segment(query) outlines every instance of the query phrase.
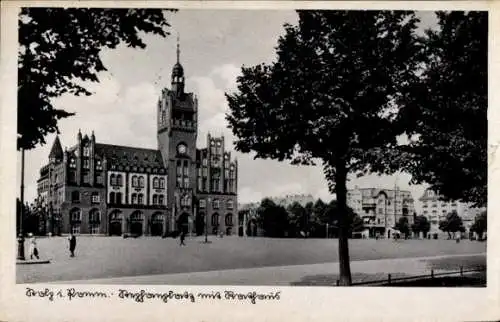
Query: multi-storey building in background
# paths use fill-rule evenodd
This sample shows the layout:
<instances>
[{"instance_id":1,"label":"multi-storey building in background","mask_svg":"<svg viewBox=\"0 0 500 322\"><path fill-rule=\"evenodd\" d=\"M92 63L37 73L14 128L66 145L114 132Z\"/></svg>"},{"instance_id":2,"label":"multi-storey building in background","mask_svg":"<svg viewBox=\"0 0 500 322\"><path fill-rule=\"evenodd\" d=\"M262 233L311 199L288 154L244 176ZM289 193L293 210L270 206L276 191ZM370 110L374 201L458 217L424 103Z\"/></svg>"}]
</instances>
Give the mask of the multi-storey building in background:
<instances>
[{"instance_id":1,"label":"multi-storey building in background","mask_svg":"<svg viewBox=\"0 0 500 322\"><path fill-rule=\"evenodd\" d=\"M410 191L401 190L397 187L393 189L365 188L358 188L357 185L354 189L348 190L347 197L347 204L358 215L363 219L364 224L368 231L368 237L374 237L378 235L384 236L389 238L393 229L396 224L402 217L406 217L411 226L415 212L414 201Z\"/></svg>"},{"instance_id":2,"label":"multi-storey building in background","mask_svg":"<svg viewBox=\"0 0 500 322\"><path fill-rule=\"evenodd\" d=\"M422 215L426 217L430 224L430 234L446 235L439 228L439 222L445 219L449 213L455 212L461 217L465 230L466 235L471 234L470 229L474 222L476 215L483 211L483 208L477 208L473 207L469 204L452 200L448 201L443 200L442 196L427 188L419 199L422 205Z\"/></svg>"},{"instance_id":3,"label":"multi-storey building in background","mask_svg":"<svg viewBox=\"0 0 500 322\"><path fill-rule=\"evenodd\" d=\"M184 91L185 80L183 67L179 62L179 48L177 48L177 63L173 66L171 88L163 90L157 106L157 131L158 149L147 149L98 143L93 132L89 137L78 132L76 144L63 152L60 140L56 137L49 155L49 163L40 170L37 202L49 212L47 223L49 233L61 233L120 235L124 233L139 235L162 235L175 229L202 234L206 228L209 234L225 233L232 234L237 215L237 162L225 148L224 137L207 136L207 148L197 149L196 144L198 128L198 102L195 95Z\"/></svg>"}]
</instances>

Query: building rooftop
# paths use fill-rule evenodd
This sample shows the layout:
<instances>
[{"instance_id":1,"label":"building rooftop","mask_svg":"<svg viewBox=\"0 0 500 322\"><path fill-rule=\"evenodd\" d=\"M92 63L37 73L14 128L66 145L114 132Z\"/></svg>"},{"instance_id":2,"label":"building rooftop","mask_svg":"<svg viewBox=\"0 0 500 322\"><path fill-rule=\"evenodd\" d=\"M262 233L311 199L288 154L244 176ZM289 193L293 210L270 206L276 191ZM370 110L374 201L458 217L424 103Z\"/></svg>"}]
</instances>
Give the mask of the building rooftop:
<instances>
[{"instance_id":1,"label":"building rooftop","mask_svg":"<svg viewBox=\"0 0 500 322\"><path fill-rule=\"evenodd\" d=\"M163 160L160 151L155 149L149 149L116 145L96 143L95 146L95 151L96 155L107 158L105 159L112 164L119 165L126 165L142 167L159 168L164 168Z\"/></svg>"}]
</instances>

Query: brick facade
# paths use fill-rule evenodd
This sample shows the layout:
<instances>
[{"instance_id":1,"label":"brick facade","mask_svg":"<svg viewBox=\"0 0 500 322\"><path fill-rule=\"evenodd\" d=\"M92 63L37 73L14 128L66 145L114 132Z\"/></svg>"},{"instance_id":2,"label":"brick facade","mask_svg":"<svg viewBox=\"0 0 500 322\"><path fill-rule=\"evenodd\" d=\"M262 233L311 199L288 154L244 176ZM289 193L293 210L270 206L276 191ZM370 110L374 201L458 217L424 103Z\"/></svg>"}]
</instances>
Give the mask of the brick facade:
<instances>
[{"instance_id":1,"label":"brick facade","mask_svg":"<svg viewBox=\"0 0 500 322\"><path fill-rule=\"evenodd\" d=\"M163 89L157 105L157 150L97 143L93 131L90 137L77 133L77 144L64 151L57 136L49 155L49 163L40 170L37 202L48 210L50 219L47 224L49 232L66 234L72 232L79 234L110 235L120 235L126 233L145 235L160 235L176 230L181 230L201 234L205 231L205 215L208 234L236 234L237 213L237 161L231 159L230 151L225 151L224 137L216 138L207 135L207 148L197 149L196 145L198 126L198 101L194 93L184 93L184 70L178 61L173 67L171 89Z\"/></svg>"}]
</instances>

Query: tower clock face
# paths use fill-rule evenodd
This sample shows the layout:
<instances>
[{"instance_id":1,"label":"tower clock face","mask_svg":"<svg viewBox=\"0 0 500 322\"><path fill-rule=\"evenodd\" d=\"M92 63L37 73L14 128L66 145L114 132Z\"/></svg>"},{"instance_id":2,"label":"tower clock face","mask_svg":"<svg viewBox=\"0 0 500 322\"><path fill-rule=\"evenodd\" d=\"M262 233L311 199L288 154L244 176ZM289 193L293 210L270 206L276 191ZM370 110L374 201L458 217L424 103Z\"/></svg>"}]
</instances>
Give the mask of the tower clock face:
<instances>
[{"instance_id":1,"label":"tower clock face","mask_svg":"<svg viewBox=\"0 0 500 322\"><path fill-rule=\"evenodd\" d=\"M186 151L187 148L185 144L179 144L178 147L178 153L181 154L185 154L186 152Z\"/></svg>"}]
</instances>

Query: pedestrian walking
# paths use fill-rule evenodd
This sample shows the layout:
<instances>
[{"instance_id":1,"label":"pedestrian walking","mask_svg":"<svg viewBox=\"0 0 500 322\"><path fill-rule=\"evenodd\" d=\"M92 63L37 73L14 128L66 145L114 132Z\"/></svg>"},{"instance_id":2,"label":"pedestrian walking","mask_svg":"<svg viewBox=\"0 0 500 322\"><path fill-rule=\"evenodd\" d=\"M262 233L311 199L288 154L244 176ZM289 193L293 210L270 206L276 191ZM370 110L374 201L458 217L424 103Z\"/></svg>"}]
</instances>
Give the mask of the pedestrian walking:
<instances>
[{"instance_id":1,"label":"pedestrian walking","mask_svg":"<svg viewBox=\"0 0 500 322\"><path fill-rule=\"evenodd\" d=\"M74 254L76 247L76 236L74 234L70 234L69 239L68 237L69 243L70 257L74 257L75 256Z\"/></svg>"},{"instance_id":2,"label":"pedestrian walking","mask_svg":"<svg viewBox=\"0 0 500 322\"><path fill-rule=\"evenodd\" d=\"M180 234L180 246L187 245L184 242L186 235L186 233L183 229Z\"/></svg>"},{"instance_id":3,"label":"pedestrian walking","mask_svg":"<svg viewBox=\"0 0 500 322\"><path fill-rule=\"evenodd\" d=\"M39 259L39 256L37 247L37 243L36 239L31 232L28 234L29 238L29 242L28 240L29 246L30 259L34 259L33 258Z\"/></svg>"}]
</instances>

